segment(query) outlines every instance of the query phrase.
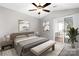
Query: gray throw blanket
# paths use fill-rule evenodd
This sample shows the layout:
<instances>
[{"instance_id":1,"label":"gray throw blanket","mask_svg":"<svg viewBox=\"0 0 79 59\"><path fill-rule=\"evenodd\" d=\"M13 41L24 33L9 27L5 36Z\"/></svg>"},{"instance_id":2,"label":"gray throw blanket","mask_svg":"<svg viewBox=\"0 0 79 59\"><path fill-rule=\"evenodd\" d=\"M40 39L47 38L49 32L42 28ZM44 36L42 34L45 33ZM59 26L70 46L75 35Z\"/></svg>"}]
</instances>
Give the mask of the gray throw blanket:
<instances>
[{"instance_id":1,"label":"gray throw blanket","mask_svg":"<svg viewBox=\"0 0 79 59\"><path fill-rule=\"evenodd\" d=\"M37 38L33 38L26 40L18 42L16 48L16 53L17 51L18 55L20 55L24 52L22 51L26 49L27 51L28 49L40 44L44 42L48 41L48 39L41 37L35 37Z\"/></svg>"}]
</instances>

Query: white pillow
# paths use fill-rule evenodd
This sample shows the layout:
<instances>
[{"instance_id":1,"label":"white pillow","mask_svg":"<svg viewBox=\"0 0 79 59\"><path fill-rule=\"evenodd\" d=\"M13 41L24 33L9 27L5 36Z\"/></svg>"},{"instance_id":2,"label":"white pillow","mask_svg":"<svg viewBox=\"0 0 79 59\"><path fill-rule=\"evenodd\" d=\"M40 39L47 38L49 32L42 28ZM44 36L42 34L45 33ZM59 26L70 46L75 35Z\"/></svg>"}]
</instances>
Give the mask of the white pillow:
<instances>
[{"instance_id":1,"label":"white pillow","mask_svg":"<svg viewBox=\"0 0 79 59\"><path fill-rule=\"evenodd\" d=\"M28 37L32 36L36 36L33 34L28 34Z\"/></svg>"},{"instance_id":2,"label":"white pillow","mask_svg":"<svg viewBox=\"0 0 79 59\"><path fill-rule=\"evenodd\" d=\"M16 36L16 38L20 38L27 37L26 35L18 35L20 36Z\"/></svg>"}]
</instances>

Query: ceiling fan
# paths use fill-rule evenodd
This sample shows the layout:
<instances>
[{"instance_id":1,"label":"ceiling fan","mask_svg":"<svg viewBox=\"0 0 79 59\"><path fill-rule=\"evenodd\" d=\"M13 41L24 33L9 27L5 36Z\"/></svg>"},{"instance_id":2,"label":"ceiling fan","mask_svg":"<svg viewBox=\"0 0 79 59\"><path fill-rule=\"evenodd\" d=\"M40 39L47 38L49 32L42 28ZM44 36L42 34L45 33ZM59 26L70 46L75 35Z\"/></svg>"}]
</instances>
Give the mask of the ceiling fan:
<instances>
[{"instance_id":1,"label":"ceiling fan","mask_svg":"<svg viewBox=\"0 0 79 59\"><path fill-rule=\"evenodd\" d=\"M50 5L52 3L46 3L42 6L39 2L39 5L36 5L35 3L31 3L38 9L31 9L28 11L35 11L39 10L38 13L39 14L40 14L40 10L47 12L50 12L50 10L44 9L46 7Z\"/></svg>"}]
</instances>

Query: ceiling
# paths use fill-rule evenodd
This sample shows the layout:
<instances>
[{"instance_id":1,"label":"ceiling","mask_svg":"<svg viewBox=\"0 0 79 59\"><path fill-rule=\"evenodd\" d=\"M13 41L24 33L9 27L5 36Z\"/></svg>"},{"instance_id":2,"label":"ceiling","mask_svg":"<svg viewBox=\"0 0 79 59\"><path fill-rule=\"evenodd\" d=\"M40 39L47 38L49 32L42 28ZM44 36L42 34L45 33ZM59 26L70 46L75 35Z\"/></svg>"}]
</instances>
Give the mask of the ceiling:
<instances>
[{"instance_id":1,"label":"ceiling","mask_svg":"<svg viewBox=\"0 0 79 59\"><path fill-rule=\"evenodd\" d=\"M58 10L62 10L75 8L79 8L79 3L53 3L45 8L46 9L50 10L51 12L48 13L43 11L42 10L40 15L39 16L37 11L29 11L27 10L32 9L37 8L30 3L0 3L0 6L7 7L5 8L11 9L16 11L21 12L26 14L37 18L41 18L51 13L52 12L56 11ZM53 7L53 5L56 5L56 7ZM43 3L42 2L42 4L43 4Z\"/></svg>"}]
</instances>

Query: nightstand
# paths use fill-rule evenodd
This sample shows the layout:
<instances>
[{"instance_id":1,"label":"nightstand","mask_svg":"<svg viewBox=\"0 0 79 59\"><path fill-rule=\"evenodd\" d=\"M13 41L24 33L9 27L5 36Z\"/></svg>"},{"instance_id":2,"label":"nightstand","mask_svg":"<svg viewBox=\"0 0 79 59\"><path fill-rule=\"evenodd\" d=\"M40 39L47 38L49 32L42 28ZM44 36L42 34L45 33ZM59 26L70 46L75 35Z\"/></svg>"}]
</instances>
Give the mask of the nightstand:
<instances>
[{"instance_id":1,"label":"nightstand","mask_svg":"<svg viewBox=\"0 0 79 59\"><path fill-rule=\"evenodd\" d=\"M13 44L11 40L7 41L3 41L1 44L1 50L5 50L5 48L9 49L10 48L13 48ZM8 48L7 48L7 47L8 47Z\"/></svg>"}]
</instances>

